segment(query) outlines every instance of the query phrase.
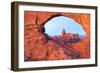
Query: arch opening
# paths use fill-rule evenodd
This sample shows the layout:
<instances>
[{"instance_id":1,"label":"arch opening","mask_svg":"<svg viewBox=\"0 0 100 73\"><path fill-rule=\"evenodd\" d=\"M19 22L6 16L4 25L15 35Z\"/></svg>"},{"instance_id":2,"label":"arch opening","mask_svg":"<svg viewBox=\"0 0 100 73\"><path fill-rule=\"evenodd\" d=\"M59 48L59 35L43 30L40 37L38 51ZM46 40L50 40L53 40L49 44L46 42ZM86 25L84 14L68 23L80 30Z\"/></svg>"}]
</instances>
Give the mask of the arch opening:
<instances>
[{"instance_id":1,"label":"arch opening","mask_svg":"<svg viewBox=\"0 0 100 73\"><path fill-rule=\"evenodd\" d=\"M74 41L79 40L77 41L84 39L86 35L86 33L82 26L80 26L82 25L78 23L73 19L68 17L62 16L56 16L58 17L53 17L51 20L47 21L44 25L45 29L45 33L47 34L52 38L66 38L67 41Z\"/></svg>"}]
</instances>

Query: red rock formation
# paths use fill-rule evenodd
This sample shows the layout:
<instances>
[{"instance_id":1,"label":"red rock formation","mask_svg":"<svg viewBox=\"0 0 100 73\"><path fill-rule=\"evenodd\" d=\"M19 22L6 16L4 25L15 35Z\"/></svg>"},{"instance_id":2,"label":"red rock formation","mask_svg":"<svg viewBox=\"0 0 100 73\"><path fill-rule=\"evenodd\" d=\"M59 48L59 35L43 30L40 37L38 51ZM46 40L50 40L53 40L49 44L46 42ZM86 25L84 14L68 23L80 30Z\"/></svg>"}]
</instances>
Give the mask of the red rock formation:
<instances>
[{"instance_id":1,"label":"red rock formation","mask_svg":"<svg viewBox=\"0 0 100 73\"><path fill-rule=\"evenodd\" d=\"M42 12L37 12L25 11L24 15L25 21L24 19L25 27L24 33L25 38L24 36L25 42L24 40L25 50L25 61L42 60L54 60L69 59L74 58L76 57L72 57L77 53L82 54L81 57L82 58L89 58L90 56L90 15L88 14L83 14L77 13L79 14L73 13L58 13ZM81 24L83 27L86 33L86 37L85 40L75 44L71 44L65 43L61 40L59 41L63 42L64 46L60 46L59 43L57 43L52 40L50 40L50 38L46 34L41 31L43 26L47 21L56 16L58 16L61 15L69 17L73 19L77 22ZM77 36L78 38L78 35Z\"/></svg>"},{"instance_id":2,"label":"red rock formation","mask_svg":"<svg viewBox=\"0 0 100 73\"><path fill-rule=\"evenodd\" d=\"M63 39L68 40L81 40L80 35L78 34L68 33L64 31L66 30L62 29L62 35Z\"/></svg>"}]
</instances>

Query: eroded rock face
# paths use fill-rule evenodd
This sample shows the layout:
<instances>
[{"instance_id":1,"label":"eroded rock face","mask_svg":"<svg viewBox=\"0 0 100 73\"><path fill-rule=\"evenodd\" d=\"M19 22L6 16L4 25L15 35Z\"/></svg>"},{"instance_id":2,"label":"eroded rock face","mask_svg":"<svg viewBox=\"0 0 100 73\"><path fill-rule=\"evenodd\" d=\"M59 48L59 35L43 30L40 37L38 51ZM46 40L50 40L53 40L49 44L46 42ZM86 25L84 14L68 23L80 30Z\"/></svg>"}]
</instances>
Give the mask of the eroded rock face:
<instances>
[{"instance_id":1,"label":"eroded rock face","mask_svg":"<svg viewBox=\"0 0 100 73\"><path fill-rule=\"evenodd\" d=\"M56 60L69 59L76 58L78 57L73 56L77 53L79 53L80 57L79 58L89 58L90 56L90 15L88 14L81 14L65 13L57 13L41 12L37 12L25 11L24 15L25 21L24 19L25 27L24 32L24 36L25 42L24 40L25 52L25 61L31 61L48 60ZM51 39L48 35L43 32L45 32L45 28L43 27L46 22L52 18L56 16L60 16L58 15L65 16L75 19L74 20L82 25L86 33L86 37L85 40L78 43L69 45L70 44L64 44L64 47L61 46L57 43L56 43L52 40ZM74 47L71 47L72 46Z\"/></svg>"},{"instance_id":2,"label":"eroded rock face","mask_svg":"<svg viewBox=\"0 0 100 73\"><path fill-rule=\"evenodd\" d=\"M35 27L31 24L32 25L26 25L25 28L25 58L26 62L28 60L55 60L66 59L70 59L70 55L66 54L63 48L51 40L50 40L46 34L39 31L40 28L33 28Z\"/></svg>"}]
</instances>

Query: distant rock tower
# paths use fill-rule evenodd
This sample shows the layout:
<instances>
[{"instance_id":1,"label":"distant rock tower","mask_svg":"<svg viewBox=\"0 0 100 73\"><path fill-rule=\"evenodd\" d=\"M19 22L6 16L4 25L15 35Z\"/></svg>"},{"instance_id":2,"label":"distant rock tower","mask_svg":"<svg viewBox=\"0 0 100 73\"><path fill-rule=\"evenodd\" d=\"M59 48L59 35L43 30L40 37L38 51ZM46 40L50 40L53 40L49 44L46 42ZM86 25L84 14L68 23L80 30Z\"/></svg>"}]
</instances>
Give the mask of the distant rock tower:
<instances>
[{"instance_id":1,"label":"distant rock tower","mask_svg":"<svg viewBox=\"0 0 100 73\"><path fill-rule=\"evenodd\" d=\"M66 34L65 29L62 29L62 36L64 36Z\"/></svg>"}]
</instances>

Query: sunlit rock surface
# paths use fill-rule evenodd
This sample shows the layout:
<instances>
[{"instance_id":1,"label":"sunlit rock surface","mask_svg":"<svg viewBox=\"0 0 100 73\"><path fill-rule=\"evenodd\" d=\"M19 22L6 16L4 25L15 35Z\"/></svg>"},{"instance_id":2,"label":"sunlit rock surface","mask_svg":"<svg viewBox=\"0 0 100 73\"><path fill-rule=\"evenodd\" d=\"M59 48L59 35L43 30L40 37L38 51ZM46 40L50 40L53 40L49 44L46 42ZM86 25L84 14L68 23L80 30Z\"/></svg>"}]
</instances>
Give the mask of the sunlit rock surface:
<instances>
[{"instance_id":1,"label":"sunlit rock surface","mask_svg":"<svg viewBox=\"0 0 100 73\"><path fill-rule=\"evenodd\" d=\"M71 13L57 13L41 12L37 12L25 11L24 16L25 20L24 21L24 26L25 24L24 29L25 27L24 32L24 49L25 47L24 53L24 57L25 61L33 61L50 60L54 60L71 59L77 59L90 58L90 15L88 14L81 14L77 13L79 14ZM43 32L45 32L45 28L43 27L46 22L52 18L56 16L61 16L61 15L69 17L73 19L77 22L81 24L83 27L86 33L85 39L83 40L81 40L75 43L71 42L70 43L66 42L62 39L54 40L46 34ZM74 37L73 37L71 33L70 33L65 36L64 34L63 37L67 39L69 38L66 36L70 34L70 38L76 38ZM79 38L79 36L77 33L76 37ZM55 38L59 38L57 37L52 37Z\"/></svg>"}]
</instances>

